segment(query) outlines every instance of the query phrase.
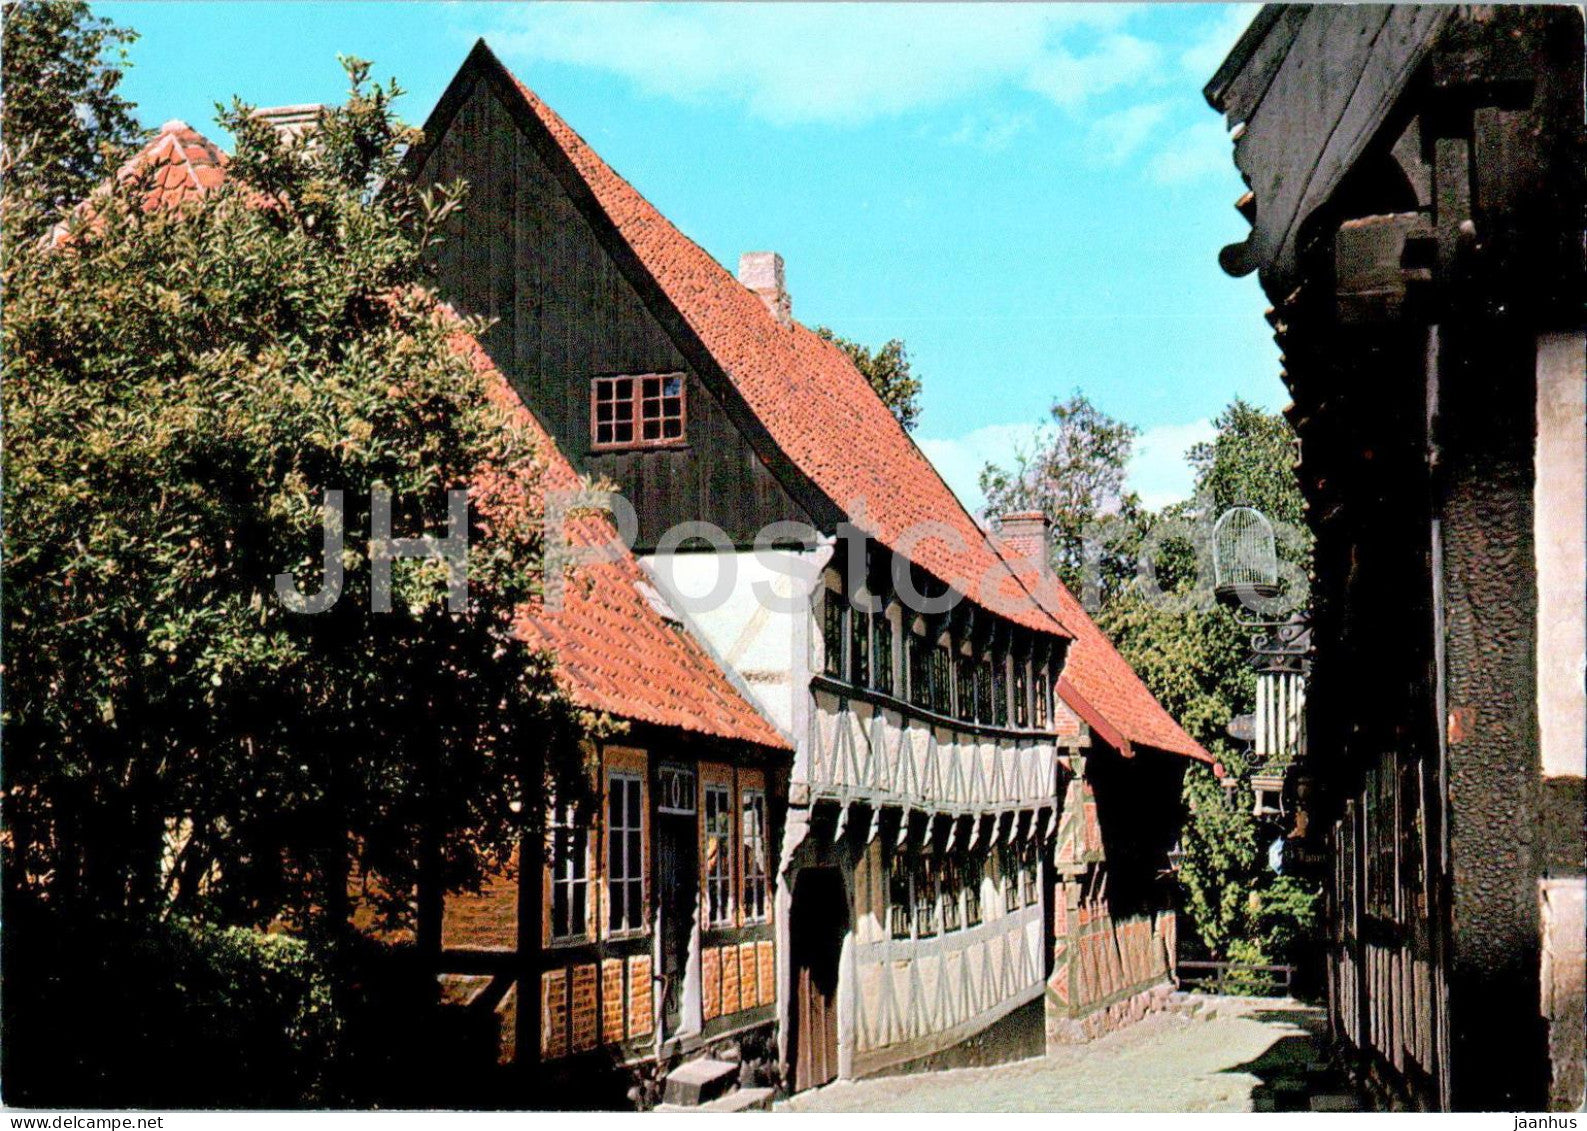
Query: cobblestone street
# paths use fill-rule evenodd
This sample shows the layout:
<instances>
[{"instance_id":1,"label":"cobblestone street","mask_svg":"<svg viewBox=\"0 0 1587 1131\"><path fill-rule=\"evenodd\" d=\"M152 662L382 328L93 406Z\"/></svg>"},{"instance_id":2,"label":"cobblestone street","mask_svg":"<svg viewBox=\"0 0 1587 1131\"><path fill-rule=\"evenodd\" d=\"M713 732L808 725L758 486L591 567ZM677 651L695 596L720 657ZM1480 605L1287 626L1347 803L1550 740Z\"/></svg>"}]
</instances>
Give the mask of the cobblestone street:
<instances>
[{"instance_id":1,"label":"cobblestone street","mask_svg":"<svg viewBox=\"0 0 1587 1131\"><path fill-rule=\"evenodd\" d=\"M1323 1012L1285 999L1194 998L1195 1006L1157 1014L1086 1045L1066 1047L1042 1057L1006 1065L834 1084L777 1105L777 1110L865 1112L1042 1111L1144 1111L1239 1112L1257 1110L1351 1110L1354 1104L1340 1080L1322 1065Z\"/></svg>"}]
</instances>

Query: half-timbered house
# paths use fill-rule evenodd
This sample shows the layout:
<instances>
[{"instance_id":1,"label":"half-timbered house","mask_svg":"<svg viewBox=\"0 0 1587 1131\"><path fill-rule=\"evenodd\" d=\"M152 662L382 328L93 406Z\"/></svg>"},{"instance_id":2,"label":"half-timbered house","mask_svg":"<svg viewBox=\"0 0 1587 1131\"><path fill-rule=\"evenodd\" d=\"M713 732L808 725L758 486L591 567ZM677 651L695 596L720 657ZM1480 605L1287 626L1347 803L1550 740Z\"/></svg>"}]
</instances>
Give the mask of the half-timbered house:
<instances>
[{"instance_id":1,"label":"half-timbered house","mask_svg":"<svg viewBox=\"0 0 1587 1131\"><path fill-rule=\"evenodd\" d=\"M1297 796L1319 871L1328 879L1329 994L1333 1031L1366 1075L1401 1103L1441 1109L1580 1110L1584 1075L1583 686L1584 317L1583 20L1580 6L1266 6L1205 90L1235 134L1235 161L1252 190L1239 204L1253 231L1219 257L1231 274L1260 273L1283 354L1315 549L1314 662Z\"/></svg>"},{"instance_id":2,"label":"half-timbered house","mask_svg":"<svg viewBox=\"0 0 1587 1131\"><path fill-rule=\"evenodd\" d=\"M472 195L435 264L448 300L496 320L482 342L581 471L613 480L637 513L636 546L667 597L678 602L796 748L787 820L779 842L774 907L781 1053L795 1088L937 1057L967 1043L1004 1054L1042 1048L1042 998L1050 955L1041 860L1057 814L1052 692L1070 634L1029 594L842 352L793 320L778 257L746 255L738 281L662 217L479 44L433 112L410 168L425 183L466 179ZM723 1005L716 964L701 963L698 1013L680 1025L710 1025ZM709 552L681 553L666 532L684 521L714 524Z\"/></svg>"}]
</instances>

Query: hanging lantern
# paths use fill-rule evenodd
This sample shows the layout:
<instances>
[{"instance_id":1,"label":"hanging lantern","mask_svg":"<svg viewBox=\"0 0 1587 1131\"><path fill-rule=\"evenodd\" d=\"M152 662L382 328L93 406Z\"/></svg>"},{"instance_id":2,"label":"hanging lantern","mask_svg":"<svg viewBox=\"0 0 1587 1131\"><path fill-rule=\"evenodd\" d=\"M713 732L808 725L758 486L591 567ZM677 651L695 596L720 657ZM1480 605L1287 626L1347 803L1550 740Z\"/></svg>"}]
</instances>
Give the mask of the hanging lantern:
<instances>
[{"instance_id":1,"label":"hanging lantern","mask_svg":"<svg viewBox=\"0 0 1587 1131\"><path fill-rule=\"evenodd\" d=\"M1221 599L1241 601L1251 598L1270 599L1280 594L1275 538L1271 523L1260 511L1248 506L1235 506L1219 517L1213 531L1214 592Z\"/></svg>"}]
</instances>

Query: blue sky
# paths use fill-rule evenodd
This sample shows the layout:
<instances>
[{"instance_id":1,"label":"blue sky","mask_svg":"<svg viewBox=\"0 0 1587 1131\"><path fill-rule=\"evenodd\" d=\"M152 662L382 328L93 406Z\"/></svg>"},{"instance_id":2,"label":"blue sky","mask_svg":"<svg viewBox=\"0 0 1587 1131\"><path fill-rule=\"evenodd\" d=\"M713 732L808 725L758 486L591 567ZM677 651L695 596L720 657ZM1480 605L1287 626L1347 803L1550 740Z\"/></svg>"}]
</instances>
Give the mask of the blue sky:
<instances>
[{"instance_id":1,"label":"blue sky","mask_svg":"<svg viewBox=\"0 0 1587 1131\"><path fill-rule=\"evenodd\" d=\"M1256 280L1230 280L1216 265L1217 250L1248 230L1231 205L1243 190L1223 127L1199 91L1256 9L1230 5L643 5L473 3L104 3L95 10L140 31L125 89L151 128L174 116L213 133L213 103L236 94L257 105L338 100L345 87L336 54L362 55L409 90L401 112L421 123L475 39L484 36L498 54L685 232L730 267L745 249L783 253L796 317L872 344L903 337L926 388L918 441L972 508L978 467L1027 445L1051 401L1080 387L1103 408L1143 429L1131 482L1155 505L1188 493L1183 448L1210 433L1209 420L1235 395L1277 409L1285 398Z\"/></svg>"}]
</instances>

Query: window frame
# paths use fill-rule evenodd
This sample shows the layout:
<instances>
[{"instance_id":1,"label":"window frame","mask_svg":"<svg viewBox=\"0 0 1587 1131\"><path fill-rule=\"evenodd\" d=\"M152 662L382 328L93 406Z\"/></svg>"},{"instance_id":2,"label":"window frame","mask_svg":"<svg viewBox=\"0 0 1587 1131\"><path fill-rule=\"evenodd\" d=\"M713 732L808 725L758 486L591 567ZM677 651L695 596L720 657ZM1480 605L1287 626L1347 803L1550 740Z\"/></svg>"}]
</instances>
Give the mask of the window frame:
<instances>
[{"instance_id":1,"label":"window frame","mask_svg":"<svg viewBox=\"0 0 1587 1131\"><path fill-rule=\"evenodd\" d=\"M823 607L822 640L823 645L822 672L828 677L841 680L845 677L846 670L845 657L848 631L847 622L848 604L842 593L835 586L827 585L825 589Z\"/></svg>"},{"instance_id":2,"label":"window frame","mask_svg":"<svg viewBox=\"0 0 1587 1131\"><path fill-rule=\"evenodd\" d=\"M591 378L590 395L589 437L592 451L614 451L679 447L688 444L687 374L681 371L632 374L603 374ZM632 430L629 439L616 439L617 426L624 423ZM657 436L645 437L643 433L649 420L657 421ZM603 403L614 406L608 421L600 420ZM667 394L664 382L677 380L677 394ZM611 424L612 434L607 440L600 437L602 424ZM676 435L666 435L667 424L674 420L678 423ZM652 395L646 387L649 382L660 382ZM628 382L626 397L619 394L622 382ZM654 415L647 417L646 412L653 402L656 410ZM602 391L610 388L611 397L603 401ZM676 402L676 413L669 412L669 402ZM619 412L619 407L626 408L626 416Z\"/></svg>"},{"instance_id":3,"label":"window frame","mask_svg":"<svg viewBox=\"0 0 1587 1131\"><path fill-rule=\"evenodd\" d=\"M770 884L771 864L769 856L769 816L766 790L761 787L745 787L740 789L739 824L739 844L741 859L739 880L740 906L743 924L769 923L772 909L772 896ZM753 822L747 819L753 811L755 818Z\"/></svg>"},{"instance_id":4,"label":"window frame","mask_svg":"<svg viewBox=\"0 0 1587 1131\"><path fill-rule=\"evenodd\" d=\"M608 937L623 937L641 934L647 929L645 879L645 786L643 774L630 770L607 770L605 813L606 866L604 880L606 900L605 930ZM620 791L623 796L621 822L612 821L613 803ZM628 849L637 845L637 871L630 875L629 864L632 855ZM621 924L614 919L620 904L623 910ZM630 825L630 816L636 809L638 818Z\"/></svg>"},{"instance_id":5,"label":"window frame","mask_svg":"<svg viewBox=\"0 0 1587 1131\"><path fill-rule=\"evenodd\" d=\"M870 617L872 634L871 651L871 682L873 687L881 693L893 696L895 684L893 666L894 651L893 624L884 605Z\"/></svg>"},{"instance_id":6,"label":"window frame","mask_svg":"<svg viewBox=\"0 0 1587 1131\"><path fill-rule=\"evenodd\" d=\"M702 906L703 925L706 929L717 930L730 928L736 924L735 911L733 858L735 849L732 788L727 781L702 779L700 809L702 887L704 898ZM712 850L713 841L719 842L720 849L713 857Z\"/></svg>"},{"instance_id":7,"label":"window frame","mask_svg":"<svg viewBox=\"0 0 1587 1131\"><path fill-rule=\"evenodd\" d=\"M558 806L553 811L550 852L547 864L550 874L549 914L547 920L547 935L553 945L581 943L590 939L590 911L589 840L587 827L578 823L571 806ZM569 928L559 934L557 927L559 901L565 905L562 915ZM582 915L574 916L574 909L582 903ZM572 842L568 851L562 849L564 840ZM582 898L575 902L575 893Z\"/></svg>"}]
</instances>

